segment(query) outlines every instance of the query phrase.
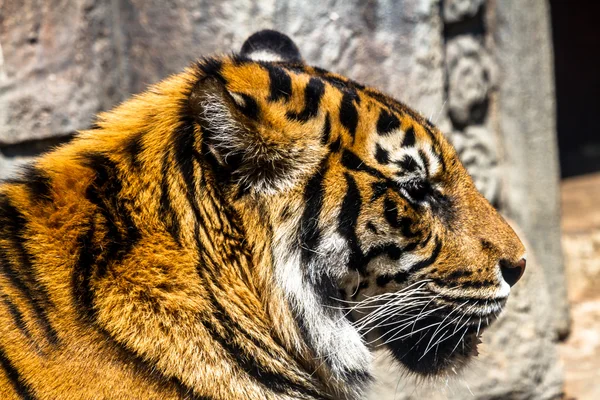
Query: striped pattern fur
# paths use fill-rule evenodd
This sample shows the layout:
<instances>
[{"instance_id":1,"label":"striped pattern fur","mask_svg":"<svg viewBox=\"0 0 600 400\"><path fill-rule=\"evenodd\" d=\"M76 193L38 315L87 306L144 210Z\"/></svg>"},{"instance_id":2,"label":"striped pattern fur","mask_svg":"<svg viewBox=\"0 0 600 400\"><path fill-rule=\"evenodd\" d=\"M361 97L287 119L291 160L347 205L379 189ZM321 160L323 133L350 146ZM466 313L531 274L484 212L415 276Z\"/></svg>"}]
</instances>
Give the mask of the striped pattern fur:
<instances>
[{"instance_id":1,"label":"striped pattern fur","mask_svg":"<svg viewBox=\"0 0 600 400\"><path fill-rule=\"evenodd\" d=\"M398 101L341 76L304 64L292 40L274 31L263 31L248 40L241 54L204 59L99 117L95 127L37 160L17 177L0 184L0 399L359 399L370 381L371 349L384 344L408 370L428 375L439 374L471 357L479 331L499 312L518 274L524 248L515 234L475 188L452 147L432 124Z\"/></svg>"}]
</instances>

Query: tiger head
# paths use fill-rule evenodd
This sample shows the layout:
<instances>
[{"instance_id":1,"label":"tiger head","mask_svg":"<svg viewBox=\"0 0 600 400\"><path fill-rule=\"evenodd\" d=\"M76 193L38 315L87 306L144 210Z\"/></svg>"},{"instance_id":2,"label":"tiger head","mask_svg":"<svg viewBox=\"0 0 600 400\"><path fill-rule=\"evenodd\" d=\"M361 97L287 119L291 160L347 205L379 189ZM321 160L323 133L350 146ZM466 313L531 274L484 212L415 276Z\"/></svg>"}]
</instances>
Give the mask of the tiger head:
<instances>
[{"instance_id":1,"label":"tiger head","mask_svg":"<svg viewBox=\"0 0 600 400\"><path fill-rule=\"evenodd\" d=\"M273 31L262 31L248 38L239 55L202 61L198 66L202 73L190 96L190 106L203 132L203 155L215 172L215 180L241 220L249 242L271 266L273 282L291 309L302 337L317 359L326 363L338 378L367 374L372 348L386 347L407 370L430 376L463 364L474 353L482 331L495 319L525 268L525 250L517 235L478 191L450 143L436 127L407 106L375 90L303 62L295 44L288 37Z\"/></svg>"}]
</instances>

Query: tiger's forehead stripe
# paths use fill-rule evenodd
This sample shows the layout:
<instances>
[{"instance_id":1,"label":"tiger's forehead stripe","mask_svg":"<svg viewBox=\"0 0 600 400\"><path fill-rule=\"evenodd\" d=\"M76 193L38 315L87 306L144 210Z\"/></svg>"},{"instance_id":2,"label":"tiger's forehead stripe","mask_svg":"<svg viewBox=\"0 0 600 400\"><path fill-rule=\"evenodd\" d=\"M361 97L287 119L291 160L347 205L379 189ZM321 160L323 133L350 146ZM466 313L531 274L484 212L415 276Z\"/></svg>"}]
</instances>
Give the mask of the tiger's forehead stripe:
<instances>
[{"instance_id":1,"label":"tiger's forehead stripe","mask_svg":"<svg viewBox=\"0 0 600 400\"><path fill-rule=\"evenodd\" d=\"M436 137L439 133L421 116L399 103L371 89L367 89L343 77L312 67L250 62L234 59L225 59L220 66L219 74L234 97L243 98L243 111L253 111L253 115L268 123L278 119L267 115L284 113L289 124L297 125L299 130L304 123L322 123L329 143L337 142L350 149L362 159L379 159L383 167L391 162L410 172L418 163L430 177L446 170L441 141ZM397 156L414 147L415 151L409 156ZM271 126L276 129L281 127L278 122ZM390 158L391 151L397 155L394 159Z\"/></svg>"}]
</instances>

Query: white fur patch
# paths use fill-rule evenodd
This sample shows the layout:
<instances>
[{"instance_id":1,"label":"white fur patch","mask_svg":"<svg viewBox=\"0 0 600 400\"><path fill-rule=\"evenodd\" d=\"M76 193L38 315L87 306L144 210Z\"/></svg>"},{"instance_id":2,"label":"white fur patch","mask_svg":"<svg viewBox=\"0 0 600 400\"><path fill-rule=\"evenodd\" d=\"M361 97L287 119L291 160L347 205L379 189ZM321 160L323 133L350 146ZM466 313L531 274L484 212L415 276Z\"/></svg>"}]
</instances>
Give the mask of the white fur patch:
<instances>
[{"instance_id":1,"label":"white fur patch","mask_svg":"<svg viewBox=\"0 0 600 400\"><path fill-rule=\"evenodd\" d=\"M336 378L343 379L345 373L359 371L369 371L372 357L358 332L343 315L341 311L337 312L331 309L325 309L304 273L303 268L318 270L309 266L301 266L300 251L291 248L285 234L277 235L273 248L276 281L283 290L296 313L302 318L309 337L310 344L320 361L327 364ZM328 246L338 249L339 245L336 240L331 240Z\"/></svg>"},{"instance_id":2,"label":"white fur patch","mask_svg":"<svg viewBox=\"0 0 600 400\"><path fill-rule=\"evenodd\" d=\"M511 291L511 287L510 286L504 279L502 275L500 266L496 264L495 268L497 272L497 275L496 279L500 282L500 286L496 293L495 292L494 297L499 298L503 298L508 297Z\"/></svg>"},{"instance_id":3,"label":"white fur patch","mask_svg":"<svg viewBox=\"0 0 600 400\"><path fill-rule=\"evenodd\" d=\"M280 55L276 53L263 49L255 51L254 51L248 54L248 56L251 60L256 61L277 62L284 61L283 57Z\"/></svg>"}]
</instances>

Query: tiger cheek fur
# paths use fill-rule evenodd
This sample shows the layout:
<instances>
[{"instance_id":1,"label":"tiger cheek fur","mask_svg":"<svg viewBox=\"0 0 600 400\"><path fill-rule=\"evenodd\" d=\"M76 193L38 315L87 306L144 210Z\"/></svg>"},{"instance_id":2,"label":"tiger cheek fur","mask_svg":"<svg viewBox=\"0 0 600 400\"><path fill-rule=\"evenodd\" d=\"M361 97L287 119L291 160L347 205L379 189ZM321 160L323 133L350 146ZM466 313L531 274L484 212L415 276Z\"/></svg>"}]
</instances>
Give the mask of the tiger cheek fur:
<instances>
[{"instance_id":1,"label":"tiger cheek fur","mask_svg":"<svg viewBox=\"0 0 600 400\"><path fill-rule=\"evenodd\" d=\"M344 77L304 63L294 42L276 31L262 31L248 38L239 55L204 59L99 118L96 128L79 134L72 142L44 156L21 175L0 185L0 398L92 398L104 395L114 399L144 398L239 399L360 399L370 379L371 350L384 345L407 369L429 376L462 365L475 352L479 334L495 319L525 267L524 249L517 236L477 190L444 136L429 122L400 102Z\"/></svg>"}]
</instances>

